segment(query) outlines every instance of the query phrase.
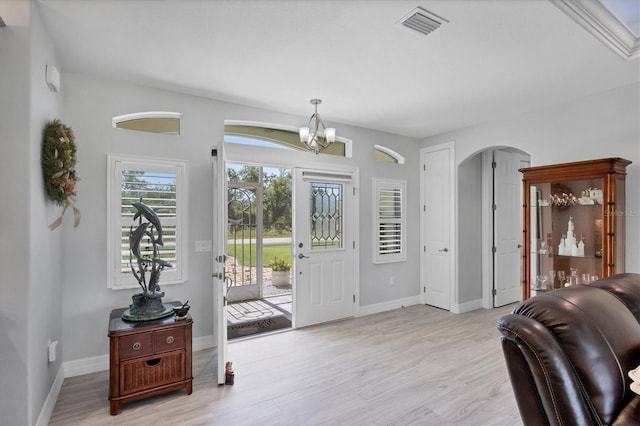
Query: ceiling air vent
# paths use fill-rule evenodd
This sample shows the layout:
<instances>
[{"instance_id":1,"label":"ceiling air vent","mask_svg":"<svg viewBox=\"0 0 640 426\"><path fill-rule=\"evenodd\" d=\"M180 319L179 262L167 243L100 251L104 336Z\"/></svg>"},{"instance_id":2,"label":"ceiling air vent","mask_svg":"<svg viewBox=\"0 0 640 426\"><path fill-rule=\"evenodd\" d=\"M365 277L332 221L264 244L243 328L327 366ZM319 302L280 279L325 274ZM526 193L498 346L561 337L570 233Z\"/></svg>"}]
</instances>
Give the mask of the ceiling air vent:
<instances>
[{"instance_id":1,"label":"ceiling air vent","mask_svg":"<svg viewBox=\"0 0 640 426\"><path fill-rule=\"evenodd\" d=\"M402 27L424 35L428 35L440 27L444 22L448 23L449 21L430 12L420 7L417 7L406 15L396 23Z\"/></svg>"}]
</instances>

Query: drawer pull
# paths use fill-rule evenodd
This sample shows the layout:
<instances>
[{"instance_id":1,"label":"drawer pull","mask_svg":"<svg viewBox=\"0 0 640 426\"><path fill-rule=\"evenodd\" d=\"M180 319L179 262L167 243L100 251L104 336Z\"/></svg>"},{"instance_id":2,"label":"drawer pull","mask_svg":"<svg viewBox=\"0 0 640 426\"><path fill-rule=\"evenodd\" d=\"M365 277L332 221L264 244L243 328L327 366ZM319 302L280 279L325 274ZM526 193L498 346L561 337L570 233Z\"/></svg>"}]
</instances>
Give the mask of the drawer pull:
<instances>
[{"instance_id":1,"label":"drawer pull","mask_svg":"<svg viewBox=\"0 0 640 426\"><path fill-rule=\"evenodd\" d=\"M134 344L133 342L132 349L135 350L140 350L142 346L143 345L139 342L135 342Z\"/></svg>"},{"instance_id":2,"label":"drawer pull","mask_svg":"<svg viewBox=\"0 0 640 426\"><path fill-rule=\"evenodd\" d=\"M168 336L166 339L166 343L169 344L175 343L174 342L175 340L173 336Z\"/></svg>"},{"instance_id":3,"label":"drawer pull","mask_svg":"<svg viewBox=\"0 0 640 426\"><path fill-rule=\"evenodd\" d=\"M155 359L147 360L146 363L146 365L152 367L150 366L154 366L158 365L161 361L161 358L157 358Z\"/></svg>"}]
</instances>

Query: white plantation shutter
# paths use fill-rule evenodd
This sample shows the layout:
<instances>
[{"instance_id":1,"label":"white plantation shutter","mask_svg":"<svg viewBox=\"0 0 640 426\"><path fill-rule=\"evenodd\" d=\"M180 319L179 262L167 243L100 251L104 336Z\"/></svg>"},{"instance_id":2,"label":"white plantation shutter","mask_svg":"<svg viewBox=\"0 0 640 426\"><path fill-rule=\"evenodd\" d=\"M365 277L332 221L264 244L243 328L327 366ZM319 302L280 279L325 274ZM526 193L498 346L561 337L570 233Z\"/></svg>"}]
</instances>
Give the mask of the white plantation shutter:
<instances>
[{"instance_id":1,"label":"white plantation shutter","mask_svg":"<svg viewBox=\"0 0 640 426\"><path fill-rule=\"evenodd\" d=\"M158 247L158 256L174 266L162 271L159 282L160 286L167 284L186 282L186 238L185 234L186 208L186 162L151 159L129 159L112 156L109 160L109 184L109 224L108 283L110 288L133 288L139 286L131 272L130 259L135 263L136 259L131 259L129 248L129 233L141 222L132 220L137 211L131 203L141 202L152 208L158 216L162 227L163 245ZM141 253L150 255L152 251L150 239L144 238L141 245Z\"/></svg>"},{"instance_id":2,"label":"white plantation shutter","mask_svg":"<svg viewBox=\"0 0 640 426\"><path fill-rule=\"evenodd\" d=\"M374 179L374 197L375 201L374 224L374 234L376 237L376 247L374 251L374 263L380 263L400 261L406 260L406 181L396 180L388 180Z\"/></svg>"}]
</instances>

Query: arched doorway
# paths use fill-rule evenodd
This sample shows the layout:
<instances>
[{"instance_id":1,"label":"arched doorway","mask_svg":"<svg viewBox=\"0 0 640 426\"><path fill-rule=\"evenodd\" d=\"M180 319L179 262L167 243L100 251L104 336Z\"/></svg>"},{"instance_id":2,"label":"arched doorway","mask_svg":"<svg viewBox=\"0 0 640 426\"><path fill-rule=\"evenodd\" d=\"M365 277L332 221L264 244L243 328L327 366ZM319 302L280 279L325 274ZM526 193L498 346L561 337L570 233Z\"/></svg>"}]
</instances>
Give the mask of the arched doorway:
<instances>
[{"instance_id":1,"label":"arched doorway","mask_svg":"<svg viewBox=\"0 0 640 426\"><path fill-rule=\"evenodd\" d=\"M479 308L491 308L515 302L520 299L521 272L522 212L521 176L518 170L530 164L530 155L516 148L505 146L495 146L476 153L463 160L458 167L458 258L465 261L458 264L458 296L463 312Z\"/></svg>"}]
</instances>

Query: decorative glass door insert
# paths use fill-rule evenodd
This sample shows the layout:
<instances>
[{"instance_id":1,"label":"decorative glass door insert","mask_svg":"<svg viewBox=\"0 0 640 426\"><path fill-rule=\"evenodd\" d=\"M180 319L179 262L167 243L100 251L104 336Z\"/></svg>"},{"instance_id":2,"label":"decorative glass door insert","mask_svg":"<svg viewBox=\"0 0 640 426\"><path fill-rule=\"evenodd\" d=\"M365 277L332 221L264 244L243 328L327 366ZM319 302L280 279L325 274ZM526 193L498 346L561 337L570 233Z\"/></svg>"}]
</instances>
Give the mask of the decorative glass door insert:
<instances>
[{"instance_id":1,"label":"decorative glass door insert","mask_svg":"<svg viewBox=\"0 0 640 426\"><path fill-rule=\"evenodd\" d=\"M310 181L310 232L311 250L341 249L343 246L343 238L342 234L343 222L343 185L339 183L333 183Z\"/></svg>"}]
</instances>

